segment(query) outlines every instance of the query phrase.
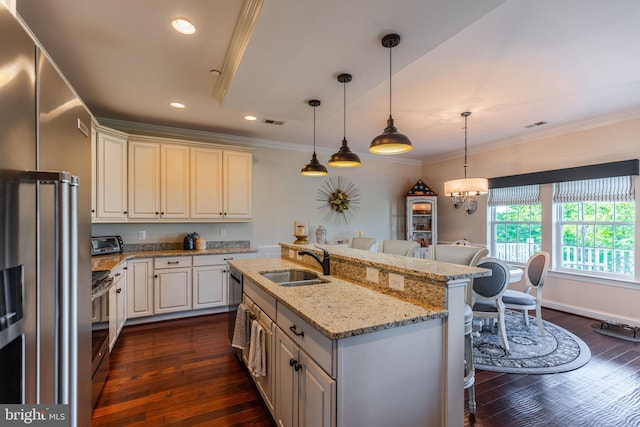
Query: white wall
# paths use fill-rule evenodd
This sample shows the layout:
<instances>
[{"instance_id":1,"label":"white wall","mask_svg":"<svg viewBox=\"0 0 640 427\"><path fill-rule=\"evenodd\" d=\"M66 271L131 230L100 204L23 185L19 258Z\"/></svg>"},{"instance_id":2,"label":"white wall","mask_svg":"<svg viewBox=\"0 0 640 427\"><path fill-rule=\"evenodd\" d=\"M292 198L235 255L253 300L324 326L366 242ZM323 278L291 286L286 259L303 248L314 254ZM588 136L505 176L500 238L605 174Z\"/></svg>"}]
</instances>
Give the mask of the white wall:
<instances>
[{"instance_id":1,"label":"white wall","mask_svg":"<svg viewBox=\"0 0 640 427\"><path fill-rule=\"evenodd\" d=\"M640 158L640 118L623 122L585 130L571 132L558 136L545 138L521 144L515 144L498 149L476 153L470 149L468 175L488 178ZM544 296L545 305L600 319L610 319L640 326L640 284L599 280L583 279L575 275L557 274L551 273L545 285ZM486 196L481 196L476 214L469 215L462 210L455 210L445 196L438 196L438 237L440 242L451 242L465 237L473 243L485 245L487 241ZM462 177L463 171L461 158L423 165L423 179L435 191L441 193L444 181ZM638 220L636 220L636 271L639 267L640 242ZM640 209L636 208L637 218L640 218Z\"/></svg>"},{"instance_id":2,"label":"white wall","mask_svg":"<svg viewBox=\"0 0 640 427\"><path fill-rule=\"evenodd\" d=\"M421 164L415 161L402 161L392 158L361 154L363 166L353 169L328 168L330 176L344 176L358 188L360 195L358 208L350 224L339 226L325 219L318 207L323 203L316 200L318 190L327 177L305 177L300 175L300 169L311 159L311 152L269 148L255 148L253 164L253 219L252 223L148 224L93 224L93 235L121 234L126 243L181 242L184 234L197 231L207 240L250 240L252 246L273 245L282 241L293 242L293 220L309 221L312 233L321 224L327 229L328 238L349 238L357 235L359 230L363 230L364 235L381 239L402 239L404 235L404 195L421 176ZM331 153L317 150L319 160L325 165ZM140 229L146 231L147 238L144 242L137 239Z\"/></svg>"}]
</instances>

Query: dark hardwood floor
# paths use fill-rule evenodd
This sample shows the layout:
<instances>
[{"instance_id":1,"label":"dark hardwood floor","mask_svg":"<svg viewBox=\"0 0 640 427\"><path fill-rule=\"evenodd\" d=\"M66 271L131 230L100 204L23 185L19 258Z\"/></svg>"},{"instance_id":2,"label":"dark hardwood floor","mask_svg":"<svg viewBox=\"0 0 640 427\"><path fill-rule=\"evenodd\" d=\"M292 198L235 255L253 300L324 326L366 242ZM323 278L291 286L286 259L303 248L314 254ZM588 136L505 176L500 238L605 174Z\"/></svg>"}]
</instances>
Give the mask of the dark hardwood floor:
<instances>
[{"instance_id":1,"label":"dark hardwood floor","mask_svg":"<svg viewBox=\"0 0 640 427\"><path fill-rule=\"evenodd\" d=\"M465 407L465 426L488 427L535 426L592 427L627 427L640 426L640 344L595 333L591 326L595 320L543 308L542 318L568 330L583 340L591 350L592 358L585 366L570 372L540 375L507 374L485 371L476 371L476 397L477 407L475 419L470 417Z\"/></svg>"},{"instance_id":2,"label":"dark hardwood floor","mask_svg":"<svg viewBox=\"0 0 640 427\"><path fill-rule=\"evenodd\" d=\"M112 354L111 371L93 415L92 426L275 426L246 372L231 354L227 334L227 313L150 324L125 327ZM593 320L544 308L543 318L567 329L584 340L591 349L593 359L586 365L572 372L543 375L521 375L478 371L476 379L476 399L478 404L475 419L465 412L465 426L489 427L518 426L566 426L623 427L640 426L640 344L598 334L592 331Z\"/></svg>"}]
</instances>

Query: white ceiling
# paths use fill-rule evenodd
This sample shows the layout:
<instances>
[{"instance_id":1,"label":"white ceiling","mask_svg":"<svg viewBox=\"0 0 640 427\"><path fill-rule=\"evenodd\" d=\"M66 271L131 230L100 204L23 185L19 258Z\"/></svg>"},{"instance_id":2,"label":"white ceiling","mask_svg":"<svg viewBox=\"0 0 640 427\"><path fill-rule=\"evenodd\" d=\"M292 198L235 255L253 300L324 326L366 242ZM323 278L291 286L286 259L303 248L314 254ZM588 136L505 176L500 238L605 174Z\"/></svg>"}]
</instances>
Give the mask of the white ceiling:
<instances>
[{"instance_id":1,"label":"white ceiling","mask_svg":"<svg viewBox=\"0 0 640 427\"><path fill-rule=\"evenodd\" d=\"M321 163L339 147L343 134L343 87L335 77L344 71L353 75L353 82L346 84L346 135L353 152L365 154L372 139L384 130L389 111L389 50L380 45L381 36L394 32L403 38L393 50L392 110L397 128L411 139L415 150L403 156L424 161L462 155L464 140L462 112L469 111L469 152L520 141L572 128L640 116L640 3L636 0L482 0L265 0L251 38L221 104L213 95L219 77L208 72L213 68L221 71L242 6L241 0L17 0L17 9L96 117L184 128L293 144L311 152L313 141L313 110L306 102L315 97L323 102L316 110L316 142ZM179 35L170 28L169 21L178 15L190 18L198 30L191 36ZM183 111L169 107L169 102L178 100L188 105ZM245 122L242 115L250 113L259 117L257 122ZM264 124L264 119L284 121L283 126ZM549 123L532 129L525 126L542 120Z\"/></svg>"}]
</instances>

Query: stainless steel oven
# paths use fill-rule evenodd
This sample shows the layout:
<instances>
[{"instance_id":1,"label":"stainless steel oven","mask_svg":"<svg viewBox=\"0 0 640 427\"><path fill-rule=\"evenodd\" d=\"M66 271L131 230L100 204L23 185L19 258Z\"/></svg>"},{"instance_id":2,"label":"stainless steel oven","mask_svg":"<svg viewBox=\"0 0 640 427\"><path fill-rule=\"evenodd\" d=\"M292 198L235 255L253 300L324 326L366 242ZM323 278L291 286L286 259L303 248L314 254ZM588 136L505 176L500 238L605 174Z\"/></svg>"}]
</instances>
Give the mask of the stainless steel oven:
<instances>
[{"instance_id":1,"label":"stainless steel oven","mask_svg":"<svg viewBox=\"0 0 640 427\"><path fill-rule=\"evenodd\" d=\"M92 351L91 355L92 359L92 408L96 404L108 375L110 366L109 339L109 335L108 322L104 322L102 316L102 311L108 307L106 301L108 298L109 290L113 284L113 279L110 275L110 270L101 270L92 272L92 303L99 307L94 315L97 316L92 323Z\"/></svg>"}]
</instances>

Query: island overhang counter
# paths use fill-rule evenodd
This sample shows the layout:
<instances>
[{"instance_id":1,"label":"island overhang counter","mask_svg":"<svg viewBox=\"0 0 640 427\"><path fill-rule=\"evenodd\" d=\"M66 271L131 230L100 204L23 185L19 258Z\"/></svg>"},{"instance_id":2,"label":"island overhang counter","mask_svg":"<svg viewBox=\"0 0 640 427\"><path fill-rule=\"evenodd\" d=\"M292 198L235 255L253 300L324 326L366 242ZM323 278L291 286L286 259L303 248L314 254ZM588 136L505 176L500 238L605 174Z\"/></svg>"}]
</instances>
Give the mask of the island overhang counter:
<instances>
[{"instance_id":1,"label":"island overhang counter","mask_svg":"<svg viewBox=\"0 0 640 427\"><path fill-rule=\"evenodd\" d=\"M299 322L305 322L331 342L328 362L319 363L333 382L333 396L327 403L331 412L329 426L440 425L462 425L464 410L463 370L465 285L474 277L490 275L488 270L326 245L295 245L281 242L281 257L232 260L230 266L242 273L250 287L272 298L278 310L276 336L290 334L291 325L283 323L297 316ZM311 269L328 283L291 287L281 286L262 276L262 272L292 269ZM331 276L322 276L319 264L311 257L297 254L304 250L315 251L321 258L323 250L327 250L331 258ZM276 402L274 416L278 420L280 413L276 408L284 402ZM286 365L275 363L274 370L287 369Z\"/></svg>"}]
</instances>

